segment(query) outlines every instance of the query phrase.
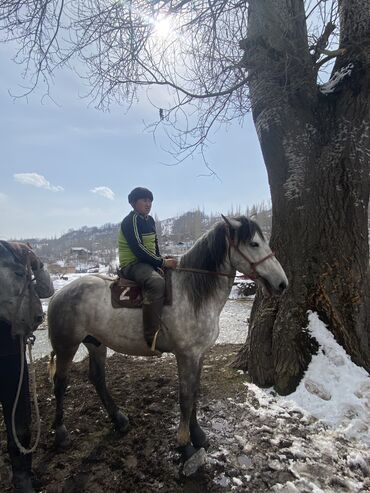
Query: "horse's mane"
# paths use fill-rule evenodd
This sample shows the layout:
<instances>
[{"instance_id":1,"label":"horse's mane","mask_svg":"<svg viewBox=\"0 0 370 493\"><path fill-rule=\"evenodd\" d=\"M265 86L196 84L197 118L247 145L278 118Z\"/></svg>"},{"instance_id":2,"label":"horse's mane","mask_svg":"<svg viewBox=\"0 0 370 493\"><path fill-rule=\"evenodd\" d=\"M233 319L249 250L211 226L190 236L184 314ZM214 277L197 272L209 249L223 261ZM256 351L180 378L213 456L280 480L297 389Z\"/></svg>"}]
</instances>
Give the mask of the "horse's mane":
<instances>
[{"instance_id":1,"label":"horse's mane","mask_svg":"<svg viewBox=\"0 0 370 493\"><path fill-rule=\"evenodd\" d=\"M212 229L199 238L193 246L187 253L183 255L180 261L180 267L196 268L216 272L220 267L224 261L226 254L226 225L224 221L220 221L214 225ZM187 293L189 300L193 304L195 311L199 310L203 301L211 297L219 286L220 278L212 275L187 273L183 271L183 285ZM239 216L234 218L242 224L237 231L237 242L248 241L253 237L256 232L263 238L263 234L258 224L244 216ZM231 229L230 234L233 239L234 233Z\"/></svg>"}]
</instances>

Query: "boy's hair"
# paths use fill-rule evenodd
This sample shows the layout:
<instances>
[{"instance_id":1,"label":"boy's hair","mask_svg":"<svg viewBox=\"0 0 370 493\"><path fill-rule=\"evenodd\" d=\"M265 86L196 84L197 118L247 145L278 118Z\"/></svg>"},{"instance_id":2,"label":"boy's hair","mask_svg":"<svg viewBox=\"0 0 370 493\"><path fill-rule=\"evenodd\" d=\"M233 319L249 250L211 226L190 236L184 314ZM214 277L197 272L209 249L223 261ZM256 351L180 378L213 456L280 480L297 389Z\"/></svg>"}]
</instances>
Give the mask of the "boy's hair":
<instances>
[{"instance_id":1,"label":"boy's hair","mask_svg":"<svg viewBox=\"0 0 370 493\"><path fill-rule=\"evenodd\" d=\"M152 202L153 200L153 196L152 192L148 189L143 187L137 187L132 190L128 196L128 202L132 205L136 204L136 200L149 198Z\"/></svg>"}]
</instances>

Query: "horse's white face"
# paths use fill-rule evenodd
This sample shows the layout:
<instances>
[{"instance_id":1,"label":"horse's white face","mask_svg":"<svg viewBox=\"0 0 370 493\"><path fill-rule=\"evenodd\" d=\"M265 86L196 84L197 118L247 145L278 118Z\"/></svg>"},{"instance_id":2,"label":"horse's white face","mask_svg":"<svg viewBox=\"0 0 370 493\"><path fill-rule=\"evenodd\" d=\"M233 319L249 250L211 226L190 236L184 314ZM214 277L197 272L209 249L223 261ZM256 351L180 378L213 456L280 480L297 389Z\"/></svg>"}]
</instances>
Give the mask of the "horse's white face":
<instances>
[{"instance_id":1,"label":"horse's white face","mask_svg":"<svg viewBox=\"0 0 370 493\"><path fill-rule=\"evenodd\" d=\"M10 324L16 323L17 327L17 332L26 333L36 328L42 320L43 316L42 305L36 293L33 285L28 279L26 267L19 263L15 262L4 261L0 263L0 319L4 320Z\"/></svg>"},{"instance_id":2,"label":"horse's white face","mask_svg":"<svg viewBox=\"0 0 370 493\"><path fill-rule=\"evenodd\" d=\"M238 235L238 229L242 226L238 220L224 218L227 223L235 232L236 241L231 243L229 251L230 253L230 262L232 267L246 275L249 275L257 281L262 287L265 295L280 294L288 287L288 280L282 266L273 254L266 240L260 236L257 231L249 241L237 241Z\"/></svg>"}]
</instances>

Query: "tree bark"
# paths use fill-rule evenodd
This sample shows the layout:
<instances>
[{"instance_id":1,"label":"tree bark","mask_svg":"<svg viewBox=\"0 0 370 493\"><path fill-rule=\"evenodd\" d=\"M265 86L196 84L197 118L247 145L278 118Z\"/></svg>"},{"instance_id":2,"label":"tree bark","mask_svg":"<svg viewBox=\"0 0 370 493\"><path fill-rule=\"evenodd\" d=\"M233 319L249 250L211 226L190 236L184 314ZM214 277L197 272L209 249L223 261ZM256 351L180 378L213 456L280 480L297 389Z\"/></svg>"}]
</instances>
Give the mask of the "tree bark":
<instances>
[{"instance_id":1,"label":"tree bark","mask_svg":"<svg viewBox=\"0 0 370 493\"><path fill-rule=\"evenodd\" d=\"M370 31L370 11L367 0L340 0L341 47L346 49L345 55L337 59L333 72L340 71L344 74L331 93L324 94L317 89L314 61L309 52L303 0L255 0L250 2L249 23L249 36L245 46L247 56L253 116L268 173L272 199L273 215L271 244L288 275L290 287L282 299L265 299L258 295L252 311L250 328L246 342L238 356L236 366L248 370L253 381L262 386L273 386L282 394L290 393L296 388L317 346L307 331L307 311L315 311L356 363L370 370L368 254L367 214L369 193L370 103L369 49Z\"/></svg>"}]
</instances>

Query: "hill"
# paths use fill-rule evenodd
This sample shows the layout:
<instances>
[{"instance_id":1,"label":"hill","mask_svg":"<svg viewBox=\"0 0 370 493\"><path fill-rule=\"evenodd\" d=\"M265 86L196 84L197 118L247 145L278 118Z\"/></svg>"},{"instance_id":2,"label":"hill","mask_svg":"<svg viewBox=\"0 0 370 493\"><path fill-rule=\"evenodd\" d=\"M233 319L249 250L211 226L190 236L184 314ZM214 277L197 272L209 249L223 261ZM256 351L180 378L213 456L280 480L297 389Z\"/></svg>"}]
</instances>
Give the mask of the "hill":
<instances>
[{"instance_id":1,"label":"hill","mask_svg":"<svg viewBox=\"0 0 370 493\"><path fill-rule=\"evenodd\" d=\"M95 226L91 227L84 226L76 230L71 229L66 233L57 238L27 238L21 240L29 243L39 256L50 265L57 263L64 266L72 265L81 269L91 268L99 264L109 265L116 261L117 253L117 237L120 223L108 223L99 227ZM162 220L156 219L158 239L161 251L165 254L182 254L204 233L211 228L213 224L220 220L220 216L213 214L208 215L198 209L193 211L188 211L175 217ZM247 215L256 217L265 234L269 237L271 226L271 210L262 206L256 206L246 211ZM231 216L239 215L240 211L232 211L227 214Z\"/></svg>"}]
</instances>

